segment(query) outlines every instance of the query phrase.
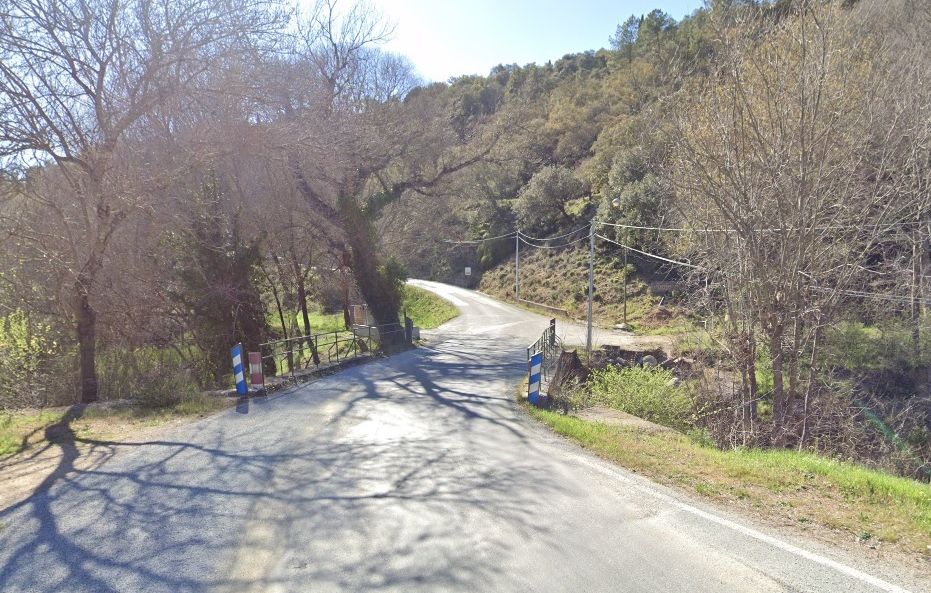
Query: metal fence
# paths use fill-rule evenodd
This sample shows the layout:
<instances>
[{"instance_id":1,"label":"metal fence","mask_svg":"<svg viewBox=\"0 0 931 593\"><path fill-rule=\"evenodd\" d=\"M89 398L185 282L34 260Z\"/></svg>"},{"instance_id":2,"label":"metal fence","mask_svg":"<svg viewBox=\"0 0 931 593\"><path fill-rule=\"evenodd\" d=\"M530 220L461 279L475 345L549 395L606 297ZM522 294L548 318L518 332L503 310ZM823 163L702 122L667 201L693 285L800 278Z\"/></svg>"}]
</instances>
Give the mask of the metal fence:
<instances>
[{"instance_id":1,"label":"metal fence","mask_svg":"<svg viewBox=\"0 0 931 593\"><path fill-rule=\"evenodd\" d=\"M548 328L543 331L541 335L534 343L527 347L527 359L529 363L533 355L538 352L542 353L543 357L541 373L541 383L544 384L549 381L549 377L555 366L562 351L562 344L561 340L556 333L556 319L551 319Z\"/></svg>"},{"instance_id":2,"label":"metal fence","mask_svg":"<svg viewBox=\"0 0 931 593\"><path fill-rule=\"evenodd\" d=\"M302 377L326 368L338 365L350 360L388 351L395 347L409 345L411 324L408 319L405 324L395 324L379 326L369 325L354 325L351 329L316 334L272 341L260 344L260 350L265 380L282 378L297 381Z\"/></svg>"}]
</instances>

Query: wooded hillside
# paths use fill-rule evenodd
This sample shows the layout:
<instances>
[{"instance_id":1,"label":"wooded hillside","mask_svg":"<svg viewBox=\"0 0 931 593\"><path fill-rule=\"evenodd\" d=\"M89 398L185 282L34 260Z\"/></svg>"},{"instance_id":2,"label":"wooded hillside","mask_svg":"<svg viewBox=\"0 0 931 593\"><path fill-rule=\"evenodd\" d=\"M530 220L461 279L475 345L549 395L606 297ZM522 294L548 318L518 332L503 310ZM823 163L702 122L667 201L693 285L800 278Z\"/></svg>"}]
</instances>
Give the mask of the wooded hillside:
<instances>
[{"instance_id":1,"label":"wooded hillside","mask_svg":"<svg viewBox=\"0 0 931 593\"><path fill-rule=\"evenodd\" d=\"M931 67L931 9L925 2L714 2L678 23L658 10L625 20L610 39L611 48L566 56L550 64L497 66L487 77L467 77L413 92L453 96L460 120L488 116L509 121L517 131L502 138L492 158L461 173L445 190L414 198L419 207L398 204L381 223L391 249L415 274L463 283L462 265L488 270L492 287L513 297L513 268L515 232L520 231L522 249L563 248L575 255L532 258L535 268L526 272L523 295L577 312L586 296L588 229L597 234L596 268L606 275L596 285L596 309L615 312L622 275L639 271L639 280L675 280L679 288L681 310L708 331L699 350L718 369L704 380L701 422L721 445L770 444L852 451L872 447L870 438L852 428L876 421L898 451L922 450L919 473L928 471L929 424L927 331L931 142L928 77ZM633 255L637 270L618 265L625 249ZM855 362L843 354L845 348L872 358ZM553 263L551 278L541 261Z\"/></svg>"}]
</instances>

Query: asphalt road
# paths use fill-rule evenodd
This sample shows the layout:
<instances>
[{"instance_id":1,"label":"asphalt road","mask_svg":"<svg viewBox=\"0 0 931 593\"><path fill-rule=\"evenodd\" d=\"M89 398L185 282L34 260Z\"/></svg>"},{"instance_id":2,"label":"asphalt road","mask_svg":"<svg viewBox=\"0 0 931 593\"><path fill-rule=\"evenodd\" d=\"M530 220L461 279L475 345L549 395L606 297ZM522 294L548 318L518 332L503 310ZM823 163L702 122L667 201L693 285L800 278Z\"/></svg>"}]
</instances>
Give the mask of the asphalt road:
<instances>
[{"instance_id":1,"label":"asphalt road","mask_svg":"<svg viewBox=\"0 0 931 593\"><path fill-rule=\"evenodd\" d=\"M211 418L168 432L158 441L134 445L98 443L111 457L92 470L77 472L70 466L77 451L66 447L62 465L31 498L0 512L0 587L3 592L196 592L465 591L583 591L730 592L809 591L840 592L924 590L918 576L879 566L868 566L730 517L592 457L531 421L514 404L514 385L525 369L524 348L547 325L545 319L471 292L433 284L422 284L451 298L463 315L430 335L427 347L354 368L289 392L255 400Z\"/></svg>"}]
</instances>

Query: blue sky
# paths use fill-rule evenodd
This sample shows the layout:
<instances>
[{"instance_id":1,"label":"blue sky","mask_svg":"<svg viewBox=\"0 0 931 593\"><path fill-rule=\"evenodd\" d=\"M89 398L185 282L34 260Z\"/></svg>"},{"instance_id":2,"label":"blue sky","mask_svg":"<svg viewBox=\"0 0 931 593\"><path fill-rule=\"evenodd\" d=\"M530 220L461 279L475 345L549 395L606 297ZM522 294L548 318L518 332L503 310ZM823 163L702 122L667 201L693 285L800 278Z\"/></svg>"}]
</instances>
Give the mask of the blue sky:
<instances>
[{"instance_id":1,"label":"blue sky","mask_svg":"<svg viewBox=\"0 0 931 593\"><path fill-rule=\"evenodd\" d=\"M406 55L413 63L422 77L434 81L443 81L452 76L467 74L487 74L492 67L500 63L542 63L560 58L563 54L605 47L617 24L632 14L640 15L658 7L678 20L702 5L701 0L514 0L369 0L396 26L393 37L384 47L389 50Z\"/></svg>"}]
</instances>

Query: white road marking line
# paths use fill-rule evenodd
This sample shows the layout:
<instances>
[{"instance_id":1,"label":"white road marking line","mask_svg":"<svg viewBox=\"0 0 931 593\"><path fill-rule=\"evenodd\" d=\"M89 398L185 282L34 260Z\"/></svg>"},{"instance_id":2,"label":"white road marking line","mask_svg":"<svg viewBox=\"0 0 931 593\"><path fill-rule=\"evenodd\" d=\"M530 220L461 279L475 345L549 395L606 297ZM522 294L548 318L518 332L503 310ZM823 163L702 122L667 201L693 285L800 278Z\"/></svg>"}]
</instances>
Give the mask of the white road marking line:
<instances>
[{"instance_id":1,"label":"white road marking line","mask_svg":"<svg viewBox=\"0 0 931 593\"><path fill-rule=\"evenodd\" d=\"M602 473L607 474L682 510L787 552L821 565L890 593L911 593L910 591L869 574L826 557L809 551L756 530L700 509L669 496L631 479L616 469L594 462L581 456L577 458L585 465Z\"/></svg>"},{"instance_id":2,"label":"white road marking line","mask_svg":"<svg viewBox=\"0 0 931 593\"><path fill-rule=\"evenodd\" d=\"M633 480L616 469L593 461L581 455L576 455L579 461L590 468L617 479L681 510L789 553L823 566L889 593L912 593L906 589L864 572L821 555L804 549L769 535L690 505ZM498 309L507 310L507 308L485 295L476 293L468 295L479 302ZM429 348L425 348L434 352L440 352Z\"/></svg>"},{"instance_id":3,"label":"white road marking line","mask_svg":"<svg viewBox=\"0 0 931 593\"><path fill-rule=\"evenodd\" d=\"M446 299L454 305L458 307L468 307L469 305L468 303L456 297L450 293L446 292L444 293L437 293L439 297Z\"/></svg>"},{"instance_id":4,"label":"white road marking line","mask_svg":"<svg viewBox=\"0 0 931 593\"><path fill-rule=\"evenodd\" d=\"M470 334L480 334L489 333L502 330L511 327L518 325L526 323L522 321L518 321L516 322L511 322L503 324L488 326L483 326L474 330L470 330Z\"/></svg>"},{"instance_id":5,"label":"white road marking line","mask_svg":"<svg viewBox=\"0 0 931 593\"><path fill-rule=\"evenodd\" d=\"M416 281L412 281L411 284L418 287L429 291L449 301L456 306L467 307L469 304L455 296L453 288L448 286L429 284L425 282Z\"/></svg>"}]
</instances>

